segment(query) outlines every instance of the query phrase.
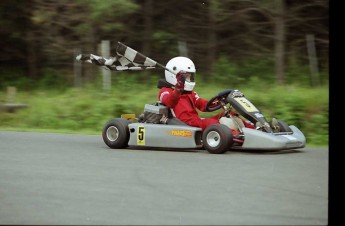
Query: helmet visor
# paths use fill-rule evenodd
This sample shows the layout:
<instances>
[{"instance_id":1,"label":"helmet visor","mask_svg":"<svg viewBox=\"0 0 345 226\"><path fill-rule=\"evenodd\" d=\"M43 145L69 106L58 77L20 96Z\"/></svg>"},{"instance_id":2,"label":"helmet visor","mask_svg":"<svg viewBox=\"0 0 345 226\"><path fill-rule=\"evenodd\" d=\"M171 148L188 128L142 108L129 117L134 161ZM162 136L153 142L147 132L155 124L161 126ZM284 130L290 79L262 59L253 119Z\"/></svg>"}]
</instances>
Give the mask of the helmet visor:
<instances>
[{"instance_id":1,"label":"helmet visor","mask_svg":"<svg viewBox=\"0 0 345 226\"><path fill-rule=\"evenodd\" d=\"M184 73L183 74L184 78L185 76L185 81L190 82L195 82L195 73L190 72L186 72Z\"/></svg>"}]
</instances>

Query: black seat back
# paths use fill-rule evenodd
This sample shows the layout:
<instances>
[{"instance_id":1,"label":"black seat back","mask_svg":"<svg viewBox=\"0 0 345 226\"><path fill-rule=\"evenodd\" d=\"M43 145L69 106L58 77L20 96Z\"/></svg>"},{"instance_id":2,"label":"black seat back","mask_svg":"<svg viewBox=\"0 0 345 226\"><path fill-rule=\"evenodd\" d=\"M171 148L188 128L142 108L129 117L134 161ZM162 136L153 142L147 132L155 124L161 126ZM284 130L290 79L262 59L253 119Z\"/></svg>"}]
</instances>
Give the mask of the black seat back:
<instances>
[{"instance_id":1,"label":"black seat back","mask_svg":"<svg viewBox=\"0 0 345 226\"><path fill-rule=\"evenodd\" d=\"M160 88L167 87L165 88L170 88L173 86L169 83L163 78L164 79L159 79L157 84L157 88L162 89Z\"/></svg>"}]
</instances>

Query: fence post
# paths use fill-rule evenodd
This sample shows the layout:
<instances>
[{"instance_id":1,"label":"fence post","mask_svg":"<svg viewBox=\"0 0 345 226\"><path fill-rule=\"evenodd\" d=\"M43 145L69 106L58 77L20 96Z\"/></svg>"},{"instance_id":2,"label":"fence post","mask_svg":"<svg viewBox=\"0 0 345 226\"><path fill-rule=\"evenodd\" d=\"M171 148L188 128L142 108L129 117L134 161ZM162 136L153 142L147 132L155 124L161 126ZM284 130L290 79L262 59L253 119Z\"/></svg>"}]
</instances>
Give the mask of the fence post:
<instances>
[{"instance_id":1,"label":"fence post","mask_svg":"<svg viewBox=\"0 0 345 226\"><path fill-rule=\"evenodd\" d=\"M110 91L111 89L111 71L107 69L103 68L102 69L103 90L106 91ZM104 58L109 58L110 56L110 41L108 40L102 40L101 45L101 56L106 57Z\"/></svg>"},{"instance_id":2,"label":"fence post","mask_svg":"<svg viewBox=\"0 0 345 226\"><path fill-rule=\"evenodd\" d=\"M186 41L183 41L179 40L178 42L178 46L179 54L182 56L188 57L188 50Z\"/></svg>"},{"instance_id":3,"label":"fence post","mask_svg":"<svg viewBox=\"0 0 345 226\"><path fill-rule=\"evenodd\" d=\"M7 96L6 100L7 98L6 102L9 103L15 103L16 94L17 90L16 87L10 86L8 86L7 89Z\"/></svg>"},{"instance_id":4,"label":"fence post","mask_svg":"<svg viewBox=\"0 0 345 226\"><path fill-rule=\"evenodd\" d=\"M314 35L310 34L308 34L307 36L306 34L307 46L308 52L309 64L311 75L311 82L312 86L319 86L320 84L319 74L317 58L316 51Z\"/></svg>"},{"instance_id":5,"label":"fence post","mask_svg":"<svg viewBox=\"0 0 345 226\"><path fill-rule=\"evenodd\" d=\"M76 56L77 56L82 53L80 48L75 48L74 51L74 87L81 87L82 84L81 80L82 76L82 65L80 61L76 60Z\"/></svg>"}]
</instances>

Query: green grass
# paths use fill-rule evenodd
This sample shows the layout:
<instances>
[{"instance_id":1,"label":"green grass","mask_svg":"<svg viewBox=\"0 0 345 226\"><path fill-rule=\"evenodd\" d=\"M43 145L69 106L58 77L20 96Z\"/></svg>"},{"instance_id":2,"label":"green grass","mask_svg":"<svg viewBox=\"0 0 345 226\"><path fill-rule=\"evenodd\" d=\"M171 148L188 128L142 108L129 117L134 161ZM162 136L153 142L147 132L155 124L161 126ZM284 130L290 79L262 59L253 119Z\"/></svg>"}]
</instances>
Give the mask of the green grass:
<instances>
[{"instance_id":1,"label":"green grass","mask_svg":"<svg viewBox=\"0 0 345 226\"><path fill-rule=\"evenodd\" d=\"M141 84L137 82L129 82L118 78L113 84L110 92L103 92L100 84L88 85L82 88L68 88L61 90L52 90L18 91L15 102L28 104L29 108L21 109L14 113L0 112L0 130L23 131L90 134L100 134L105 122L112 118L116 118L125 113L135 113L137 117L143 110L145 103L154 103L157 99L158 90L154 81ZM268 120L275 117L298 127L306 136L308 146L328 146L328 130L329 92L328 87L321 87L313 89L295 86L279 86L260 84L256 81L251 81L244 87L232 87L225 84L214 84L198 81L196 90L201 97L209 99L224 89L235 88L240 89L250 101L258 107ZM0 102L5 102L5 91L1 91L0 96ZM217 113L200 113L200 117L208 117Z\"/></svg>"}]
</instances>

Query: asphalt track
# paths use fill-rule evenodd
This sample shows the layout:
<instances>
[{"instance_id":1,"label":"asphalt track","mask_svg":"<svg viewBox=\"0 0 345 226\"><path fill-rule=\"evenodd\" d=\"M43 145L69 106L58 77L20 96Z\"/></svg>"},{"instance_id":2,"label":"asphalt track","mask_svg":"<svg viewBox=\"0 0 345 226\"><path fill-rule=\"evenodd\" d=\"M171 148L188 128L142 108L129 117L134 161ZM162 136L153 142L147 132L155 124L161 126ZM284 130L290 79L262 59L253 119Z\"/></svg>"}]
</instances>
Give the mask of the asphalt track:
<instances>
[{"instance_id":1,"label":"asphalt track","mask_svg":"<svg viewBox=\"0 0 345 226\"><path fill-rule=\"evenodd\" d=\"M307 148L295 150L276 152L228 152L222 155L209 154L204 150L174 151L125 149L121 150L109 149L103 142L101 135L80 135L45 133L11 132L0 131L0 224L31 225L67 224L90 225L242 225L328 225L328 167L329 153L328 148Z\"/></svg>"}]
</instances>

